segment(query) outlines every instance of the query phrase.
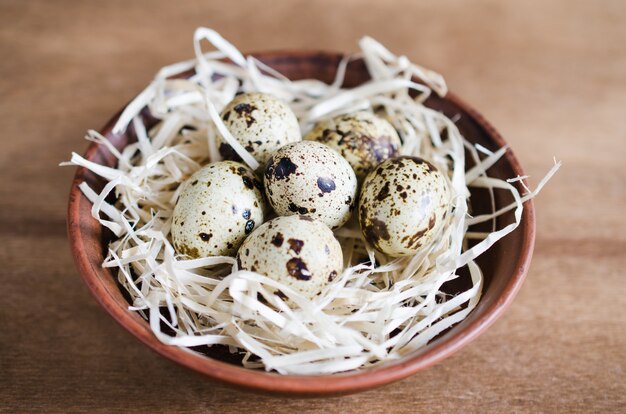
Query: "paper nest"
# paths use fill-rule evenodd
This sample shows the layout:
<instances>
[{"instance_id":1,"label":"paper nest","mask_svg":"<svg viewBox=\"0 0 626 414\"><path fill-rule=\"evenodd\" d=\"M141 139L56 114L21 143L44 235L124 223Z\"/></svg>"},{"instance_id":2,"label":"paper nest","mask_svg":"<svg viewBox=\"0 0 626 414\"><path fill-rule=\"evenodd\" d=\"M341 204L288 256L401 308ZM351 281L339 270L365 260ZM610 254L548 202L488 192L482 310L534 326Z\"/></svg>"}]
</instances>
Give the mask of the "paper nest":
<instances>
[{"instance_id":1,"label":"paper nest","mask_svg":"<svg viewBox=\"0 0 626 414\"><path fill-rule=\"evenodd\" d=\"M519 176L506 181L489 177L485 171L506 153L506 147L493 152L469 142L461 135L453 120L422 104L432 92L445 96L447 86L440 75L410 62L405 56L396 56L368 36L359 41L360 53L340 61L335 81L330 85L314 79L291 81L253 57L246 57L212 29L198 28L194 37L195 59L161 68L153 82L126 107L113 130L118 134L132 124L138 140L119 152L106 138L91 130L86 138L107 147L119 160L116 168L97 165L73 153L70 164L85 167L109 182L99 194L83 182L79 187L92 204L92 216L115 234L103 266L117 273L118 281L133 299L130 308L146 317L155 336L166 345L185 347L222 344L243 355L243 366L288 374L327 374L374 366L403 357L419 349L443 331L464 319L476 306L481 296L483 276L474 259L519 225L524 201L534 196L559 167L557 162L535 189L521 194L511 182L525 179ZM253 170L260 165L227 131L218 113L240 90L270 93L289 103L305 133L321 118L364 109L382 108L400 133L403 143L400 154L420 156L432 162L447 176L454 195L443 234L412 257L393 259L375 251L365 243L359 228L344 227L336 231L347 264L354 264L359 258L368 257L370 261L349 266L312 301L266 276L238 269L234 257L212 257L190 260L175 251L169 238L173 208L182 182L202 166L220 159L215 140L218 131ZM489 214L471 217L467 209L471 187L487 188L494 206L493 191L509 191L515 202ZM360 57L364 59L372 81L351 89L341 89L348 61ZM515 222L486 234L468 231L469 226L488 221L513 209ZM469 271L472 287L453 296L443 293L441 285L458 277L456 272L465 266ZM140 112L146 107L161 122L147 131ZM195 68L195 74L187 79L170 79L175 75ZM217 50L206 53L201 50L201 41L208 40ZM271 292L278 288L290 299L291 307ZM466 171L465 150L476 165ZM105 202L110 193L115 194L116 204ZM478 241L469 249L468 239Z\"/></svg>"}]
</instances>

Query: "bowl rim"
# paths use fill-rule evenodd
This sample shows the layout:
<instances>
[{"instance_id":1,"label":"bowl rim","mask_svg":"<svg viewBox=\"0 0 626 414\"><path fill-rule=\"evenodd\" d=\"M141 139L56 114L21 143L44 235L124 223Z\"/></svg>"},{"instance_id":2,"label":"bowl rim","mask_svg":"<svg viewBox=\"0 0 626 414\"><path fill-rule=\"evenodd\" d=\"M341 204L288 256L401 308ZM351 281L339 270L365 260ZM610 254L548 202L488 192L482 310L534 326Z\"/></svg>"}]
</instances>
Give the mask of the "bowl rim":
<instances>
[{"instance_id":1,"label":"bowl rim","mask_svg":"<svg viewBox=\"0 0 626 414\"><path fill-rule=\"evenodd\" d=\"M403 379L435 364L455 353L475 339L497 320L509 306L518 292L526 276L532 256L535 242L535 213L532 199L525 202L520 225L522 232L522 248L515 269L498 300L485 309L481 315L459 332L450 331L446 340L427 351L376 367L358 371L337 374L304 376L286 375L248 369L197 354L185 348L163 344L155 337L144 319L117 303L98 275L103 269L94 267L83 246L85 238L80 227L80 213L82 203L90 203L78 188L86 171L83 167L78 167L72 181L67 214L67 228L72 253L77 269L90 292L105 310L123 327L140 341L159 354L177 363L216 380L243 389L287 395L317 396L358 392ZM486 136L498 146L508 145L497 131L479 112L449 91L445 98L458 107L485 132ZM342 52L300 51L274 51L249 54L264 61L287 57L302 60L317 58L321 55L334 59L344 57ZM523 168L510 148L505 155L506 161L517 175L524 176ZM113 126L121 114L121 110L99 131L106 136L111 134ZM83 156L89 160L99 149L98 143L91 143Z\"/></svg>"}]
</instances>

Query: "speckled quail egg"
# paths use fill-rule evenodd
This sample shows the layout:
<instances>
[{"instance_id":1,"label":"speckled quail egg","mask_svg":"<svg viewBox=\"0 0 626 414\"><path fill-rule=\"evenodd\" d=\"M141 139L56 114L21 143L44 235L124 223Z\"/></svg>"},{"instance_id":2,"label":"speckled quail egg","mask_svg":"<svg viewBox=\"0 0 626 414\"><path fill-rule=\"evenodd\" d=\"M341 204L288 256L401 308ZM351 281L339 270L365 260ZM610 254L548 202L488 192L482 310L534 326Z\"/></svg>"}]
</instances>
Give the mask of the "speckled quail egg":
<instances>
[{"instance_id":1,"label":"speckled quail egg","mask_svg":"<svg viewBox=\"0 0 626 414\"><path fill-rule=\"evenodd\" d=\"M445 177L429 162L417 157L404 156L384 161L368 174L363 184L359 201L359 223L364 237L376 249L392 257L404 256L414 254L423 246L439 235L450 205L450 191Z\"/></svg>"},{"instance_id":2,"label":"speckled quail egg","mask_svg":"<svg viewBox=\"0 0 626 414\"><path fill-rule=\"evenodd\" d=\"M338 151L352 166L360 183L364 179L368 172L381 162L387 159L398 155L398 151L401 145L401 141L395 128L386 120L367 111L361 111L350 114L342 115L318 122L310 132L305 136L305 140L311 140L323 143Z\"/></svg>"},{"instance_id":3,"label":"speckled quail egg","mask_svg":"<svg viewBox=\"0 0 626 414\"><path fill-rule=\"evenodd\" d=\"M381 106L375 110L375 114L379 117L387 121L394 129L402 141L402 136L408 134L408 131L415 129L406 117L402 116L392 115L387 112L385 108Z\"/></svg>"},{"instance_id":4,"label":"speckled quail egg","mask_svg":"<svg viewBox=\"0 0 626 414\"><path fill-rule=\"evenodd\" d=\"M343 258L341 246L331 231L325 224L306 215L294 215L275 218L263 224L248 237L240 247L237 257L240 268L260 273L288 286L297 291L307 298L311 299L318 295L327 284L340 274L343 268ZM276 291L274 293L283 296L284 292Z\"/></svg>"},{"instance_id":5,"label":"speckled quail egg","mask_svg":"<svg viewBox=\"0 0 626 414\"><path fill-rule=\"evenodd\" d=\"M259 163L265 164L272 153L283 145L301 140L301 134L297 118L289 106L285 103L272 95L261 93L247 93L236 96L221 112L221 117L230 133ZM224 159L240 161L240 158L229 144L224 141L222 137L218 135L218 149Z\"/></svg>"},{"instance_id":6,"label":"speckled quail egg","mask_svg":"<svg viewBox=\"0 0 626 414\"><path fill-rule=\"evenodd\" d=\"M348 163L339 153L327 146L313 141L303 141L286 145L273 154L266 166L264 185L269 202L278 215L306 214L323 222L332 229L338 228L346 222L350 217L356 201L357 180L353 170Z\"/></svg>"},{"instance_id":7,"label":"speckled quail egg","mask_svg":"<svg viewBox=\"0 0 626 414\"><path fill-rule=\"evenodd\" d=\"M265 209L261 183L254 175L250 168L240 163L232 161L222 161L205 166L193 174L185 183L174 209L171 233L174 246L179 253L195 258L219 255L234 255L246 236L258 225L264 222Z\"/></svg>"}]
</instances>

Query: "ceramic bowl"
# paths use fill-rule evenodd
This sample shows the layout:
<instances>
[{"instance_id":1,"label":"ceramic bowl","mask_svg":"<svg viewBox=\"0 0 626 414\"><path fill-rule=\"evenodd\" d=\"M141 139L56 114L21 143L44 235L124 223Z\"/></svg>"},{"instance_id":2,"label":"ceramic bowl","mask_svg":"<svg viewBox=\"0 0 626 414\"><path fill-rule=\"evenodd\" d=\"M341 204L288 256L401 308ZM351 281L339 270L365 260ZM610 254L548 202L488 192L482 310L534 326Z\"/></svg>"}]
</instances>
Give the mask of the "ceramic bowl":
<instances>
[{"instance_id":1,"label":"ceramic bowl","mask_svg":"<svg viewBox=\"0 0 626 414\"><path fill-rule=\"evenodd\" d=\"M175 362L216 380L238 387L262 392L304 396L316 396L357 392L402 379L441 361L464 347L490 326L510 304L523 282L531 260L535 235L535 221L532 201L526 202L520 226L479 258L478 262L484 273L483 296L476 308L466 319L438 336L424 347L400 360L383 364L377 367L339 374L311 376L293 376L243 368L228 352L218 347L201 349L202 353L194 353L182 348L165 345L157 340L146 321L137 313L128 310L128 302L110 270L101 267L106 247L111 237L90 214L91 203L80 192L78 185L85 180L92 188L103 188L104 181L83 168L78 168L72 184L68 212L68 228L72 251L78 270L93 295L102 306L121 326L151 349ZM331 83L342 54L315 52L255 53L261 61L292 79L314 78ZM498 132L473 108L450 92L445 98L432 96L425 104L450 116L458 116L457 125L467 139L491 149L496 149L506 144ZM488 171L491 176L506 178L525 175L513 151L508 151L504 157ZM368 73L362 61L356 60L348 65L344 87L353 87L368 80ZM100 131L118 148L122 148L135 139L131 131L117 135L111 132L119 113ZM116 159L102 146L91 144L84 155L86 159L112 167ZM473 191L470 201L473 213L487 211L489 200L487 192ZM495 202L498 207L513 201L506 192L497 192ZM445 287L450 292L458 291L468 279L463 277ZM513 221L512 212L497 219L500 228Z\"/></svg>"}]
</instances>

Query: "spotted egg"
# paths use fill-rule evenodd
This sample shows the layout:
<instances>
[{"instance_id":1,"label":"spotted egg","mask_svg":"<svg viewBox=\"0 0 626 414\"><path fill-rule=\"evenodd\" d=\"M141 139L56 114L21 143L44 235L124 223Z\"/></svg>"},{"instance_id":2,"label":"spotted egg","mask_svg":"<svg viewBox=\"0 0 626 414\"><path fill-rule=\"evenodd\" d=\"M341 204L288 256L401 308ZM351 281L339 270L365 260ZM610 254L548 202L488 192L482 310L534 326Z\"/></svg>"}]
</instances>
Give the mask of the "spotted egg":
<instances>
[{"instance_id":1,"label":"spotted egg","mask_svg":"<svg viewBox=\"0 0 626 414\"><path fill-rule=\"evenodd\" d=\"M314 218L323 222L332 229L338 228L350 218L356 199L357 180L353 170L348 163L339 153L327 146L313 141L302 141L297 143L286 145L273 154L266 166L264 184L268 200L278 215L307 214Z\"/></svg>"},{"instance_id":2,"label":"spotted egg","mask_svg":"<svg viewBox=\"0 0 626 414\"><path fill-rule=\"evenodd\" d=\"M302 140L298 121L294 113L286 103L271 95L263 93L247 93L236 96L221 112L221 117L226 127L233 136L259 163L264 164L269 159L270 155L283 145ZM222 137L218 135L217 139L219 152L225 160L242 160L233 149Z\"/></svg>"},{"instance_id":3,"label":"spotted egg","mask_svg":"<svg viewBox=\"0 0 626 414\"><path fill-rule=\"evenodd\" d=\"M269 277L287 286L300 293L307 298L311 299L320 294L323 288L342 272L343 266L343 258L341 246L329 228L323 223L305 215L293 215L275 218L263 224L248 237L240 247L237 257L240 268L260 273ZM284 293L274 289L274 293L282 296Z\"/></svg>"},{"instance_id":4,"label":"spotted egg","mask_svg":"<svg viewBox=\"0 0 626 414\"><path fill-rule=\"evenodd\" d=\"M304 139L316 141L323 143L338 151L350 164L354 170L360 183L364 179L368 172L381 162L387 159L398 155L398 151L401 145L401 141L395 128L386 120L368 111L360 111L351 114L347 114L324 120L317 123Z\"/></svg>"},{"instance_id":5,"label":"spotted egg","mask_svg":"<svg viewBox=\"0 0 626 414\"><path fill-rule=\"evenodd\" d=\"M240 163L232 161L222 161L205 166L192 175L185 183L174 209L172 221L171 234L174 247L181 254L194 258L221 255L234 255L245 238L258 225L264 222L265 209L261 183L255 176L250 168Z\"/></svg>"},{"instance_id":6,"label":"spotted egg","mask_svg":"<svg viewBox=\"0 0 626 414\"><path fill-rule=\"evenodd\" d=\"M417 157L404 156L384 161L368 174L362 186L359 202L359 223L365 239L375 248L381 252L393 257L405 256L415 254L420 248L439 236L450 205L450 192L446 179L438 169L429 162Z\"/></svg>"}]
</instances>

